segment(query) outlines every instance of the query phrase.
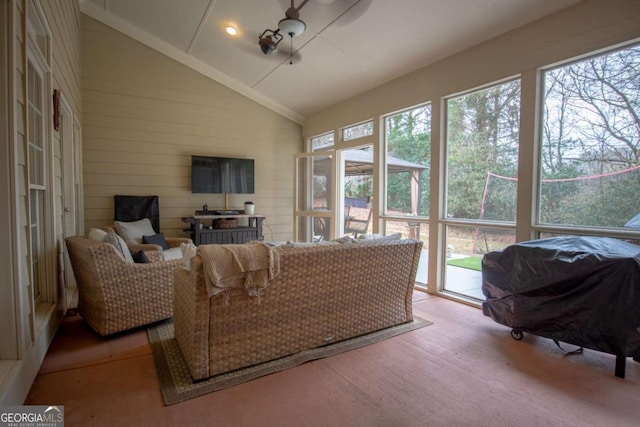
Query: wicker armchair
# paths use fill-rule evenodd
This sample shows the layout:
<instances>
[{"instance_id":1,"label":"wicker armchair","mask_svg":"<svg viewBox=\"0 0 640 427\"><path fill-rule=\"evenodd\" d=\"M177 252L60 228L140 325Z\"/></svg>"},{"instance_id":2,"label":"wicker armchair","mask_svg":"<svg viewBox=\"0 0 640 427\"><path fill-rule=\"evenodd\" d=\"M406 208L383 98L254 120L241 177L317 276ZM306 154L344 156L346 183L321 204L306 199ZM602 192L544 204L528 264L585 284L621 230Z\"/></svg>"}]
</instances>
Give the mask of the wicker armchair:
<instances>
[{"instance_id":1,"label":"wicker armchair","mask_svg":"<svg viewBox=\"0 0 640 427\"><path fill-rule=\"evenodd\" d=\"M163 261L159 252L148 264L142 264L127 262L112 244L93 241L81 236L72 236L65 240L77 285L79 297L78 312L93 330L104 336L172 317L173 313L173 271L181 266L182 260Z\"/></svg>"}]
</instances>

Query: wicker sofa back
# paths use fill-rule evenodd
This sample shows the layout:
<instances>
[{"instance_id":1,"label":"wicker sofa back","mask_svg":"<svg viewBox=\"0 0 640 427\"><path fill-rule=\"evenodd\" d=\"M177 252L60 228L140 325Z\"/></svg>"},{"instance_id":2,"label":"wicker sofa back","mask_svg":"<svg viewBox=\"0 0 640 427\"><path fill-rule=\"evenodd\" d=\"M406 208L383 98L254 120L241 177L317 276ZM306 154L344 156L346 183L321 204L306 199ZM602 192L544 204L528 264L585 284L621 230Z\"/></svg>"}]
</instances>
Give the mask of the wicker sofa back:
<instances>
[{"instance_id":1,"label":"wicker sofa back","mask_svg":"<svg viewBox=\"0 0 640 427\"><path fill-rule=\"evenodd\" d=\"M173 271L182 265L182 260L166 261L158 261L145 264L139 264L125 261L112 244L90 240L81 236L73 236L65 239L78 290L78 312L93 330L102 335L107 335L144 325L171 317L173 313Z\"/></svg>"},{"instance_id":2,"label":"wicker sofa back","mask_svg":"<svg viewBox=\"0 0 640 427\"><path fill-rule=\"evenodd\" d=\"M280 247L280 273L264 291L260 298L244 295L234 295L229 298L220 295L209 298L204 280L202 261L198 255L191 259L191 270L177 269L174 273L174 320L175 336L193 379L202 379L229 371L271 360L407 322L412 320L412 293L422 246L422 242L410 240L397 240L302 247Z\"/></svg>"}]
</instances>

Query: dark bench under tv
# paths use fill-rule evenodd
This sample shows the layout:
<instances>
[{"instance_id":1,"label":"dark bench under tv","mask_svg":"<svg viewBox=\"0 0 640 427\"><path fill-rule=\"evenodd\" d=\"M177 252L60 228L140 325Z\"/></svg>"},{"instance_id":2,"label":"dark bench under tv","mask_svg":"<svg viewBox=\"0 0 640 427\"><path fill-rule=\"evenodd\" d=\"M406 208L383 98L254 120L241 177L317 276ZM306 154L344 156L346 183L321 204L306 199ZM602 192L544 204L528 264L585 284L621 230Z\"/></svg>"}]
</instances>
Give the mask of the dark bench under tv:
<instances>
[{"instance_id":1,"label":"dark bench under tv","mask_svg":"<svg viewBox=\"0 0 640 427\"><path fill-rule=\"evenodd\" d=\"M242 244L257 240L261 241L264 240L262 229L262 224L265 217L261 215L246 215L242 214L232 215L220 215L211 214L207 215L195 215L191 217L182 218L183 222L190 224L190 228L183 230L191 235L190 237L196 246L203 244ZM243 219L247 224L243 226Z\"/></svg>"}]
</instances>

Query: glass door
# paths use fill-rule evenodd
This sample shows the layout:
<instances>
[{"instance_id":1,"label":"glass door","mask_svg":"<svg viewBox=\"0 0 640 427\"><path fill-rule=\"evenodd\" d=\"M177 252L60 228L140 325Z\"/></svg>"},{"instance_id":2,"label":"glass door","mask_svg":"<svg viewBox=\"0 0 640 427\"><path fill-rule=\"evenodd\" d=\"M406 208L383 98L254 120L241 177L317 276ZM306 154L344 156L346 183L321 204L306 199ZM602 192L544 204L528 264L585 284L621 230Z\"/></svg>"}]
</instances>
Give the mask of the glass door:
<instances>
[{"instance_id":1,"label":"glass door","mask_svg":"<svg viewBox=\"0 0 640 427\"><path fill-rule=\"evenodd\" d=\"M295 172L296 176L295 185L294 240L297 241L308 242L330 240L334 234L333 189L333 178L335 174L335 166L333 150L320 152L295 155Z\"/></svg>"},{"instance_id":2,"label":"glass door","mask_svg":"<svg viewBox=\"0 0 640 427\"><path fill-rule=\"evenodd\" d=\"M374 152L373 145L367 145L362 147L340 150L338 152L340 163L340 182L338 187L341 192L338 200L342 201L338 214L344 221L340 221L338 235L348 235L355 237L372 233L373 227L372 223L374 200Z\"/></svg>"}]
</instances>

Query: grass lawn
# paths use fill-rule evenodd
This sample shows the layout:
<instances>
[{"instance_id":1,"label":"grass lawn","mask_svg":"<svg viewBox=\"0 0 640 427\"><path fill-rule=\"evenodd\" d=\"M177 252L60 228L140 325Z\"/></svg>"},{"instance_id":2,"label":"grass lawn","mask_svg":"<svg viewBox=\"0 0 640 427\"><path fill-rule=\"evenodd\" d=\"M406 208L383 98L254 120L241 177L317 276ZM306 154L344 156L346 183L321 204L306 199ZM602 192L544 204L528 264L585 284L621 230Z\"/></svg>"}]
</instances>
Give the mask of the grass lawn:
<instances>
[{"instance_id":1,"label":"grass lawn","mask_svg":"<svg viewBox=\"0 0 640 427\"><path fill-rule=\"evenodd\" d=\"M459 258L447 260L447 264L453 266L470 269L478 271L481 271L481 264L482 256L467 256L469 257Z\"/></svg>"}]
</instances>

